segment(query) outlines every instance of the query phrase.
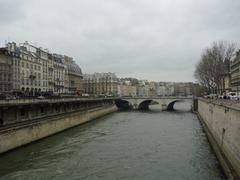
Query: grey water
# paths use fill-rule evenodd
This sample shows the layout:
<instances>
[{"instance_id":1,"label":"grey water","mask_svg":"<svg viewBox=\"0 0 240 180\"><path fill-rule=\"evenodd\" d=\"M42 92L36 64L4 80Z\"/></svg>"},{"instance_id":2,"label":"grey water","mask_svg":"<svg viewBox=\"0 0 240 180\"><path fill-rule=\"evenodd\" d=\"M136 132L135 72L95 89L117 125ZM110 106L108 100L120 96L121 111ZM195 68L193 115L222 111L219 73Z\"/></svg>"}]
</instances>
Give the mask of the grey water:
<instances>
[{"instance_id":1,"label":"grey water","mask_svg":"<svg viewBox=\"0 0 240 180\"><path fill-rule=\"evenodd\" d=\"M197 180L221 180L225 178L220 168L219 163L210 147L209 143L201 125L196 116L190 112L188 104L180 103L175 105L175 111L171 112L163 111L155 104L150 111L133 111L117 112L98 119L86 124L70 129L63 132L7 153L0 156L0 180L14 179L25 180L67 179L72 180L82 179L87 180L118 180L122 179L126 180Z\"/></svg>"}]
</instances>

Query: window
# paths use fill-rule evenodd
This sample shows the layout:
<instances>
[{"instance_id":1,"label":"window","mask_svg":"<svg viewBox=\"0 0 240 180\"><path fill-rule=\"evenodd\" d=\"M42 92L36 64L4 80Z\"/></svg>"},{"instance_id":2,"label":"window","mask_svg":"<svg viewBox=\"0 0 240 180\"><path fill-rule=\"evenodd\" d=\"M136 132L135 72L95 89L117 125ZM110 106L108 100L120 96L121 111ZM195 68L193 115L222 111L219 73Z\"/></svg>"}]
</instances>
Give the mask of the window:
<instances>
[{"instance_id":1,"label":"window","mask_svg":"<svg viewBox=\"0 0 240 180\"><path fill-rule=\"evenodd\" d=\"M23 109L20 109L20 114L21 116L25 116L26 114L25 109L21 108Z\"/></svg>"}]
</instances>

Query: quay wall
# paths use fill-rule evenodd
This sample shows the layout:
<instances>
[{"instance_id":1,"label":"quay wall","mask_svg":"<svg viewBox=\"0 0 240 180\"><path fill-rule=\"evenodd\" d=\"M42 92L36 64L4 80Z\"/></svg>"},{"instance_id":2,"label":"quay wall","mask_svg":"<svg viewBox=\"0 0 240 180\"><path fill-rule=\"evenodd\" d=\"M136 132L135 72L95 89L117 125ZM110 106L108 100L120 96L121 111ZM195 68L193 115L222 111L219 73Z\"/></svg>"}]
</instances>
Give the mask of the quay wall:
<instances>
[{"instance_id":1,"label":"quay wall","mask_svg":"<svg viewBox=\"0 0 240 180\"><path fill-rule=\"evenodd\" d=\"M3 153L13 149L21 146L35 141L46 137L62 131L75 126L82 124L104 115L117 111L117 107L114 105L105 105L105 106L94 108L87 110L62 114L61 115L43 119L40 121L22 126L19 126L2 131L0 131L0 153Z\"/></svg>"},{"instance_id":2,"label":"quay wall","mask_svg":"<svg viewBox=\"0 0 240 180\"><path fill-rule=\"evenodd\" d=\"M217 156L228 179L239 180L240 178L240 109L237 108L237 106L232 106L217 102L213 100L199 99L198 104L197 112L200 120L201 121L206 132L209 140Z\"/></svg>"}]
</instances>

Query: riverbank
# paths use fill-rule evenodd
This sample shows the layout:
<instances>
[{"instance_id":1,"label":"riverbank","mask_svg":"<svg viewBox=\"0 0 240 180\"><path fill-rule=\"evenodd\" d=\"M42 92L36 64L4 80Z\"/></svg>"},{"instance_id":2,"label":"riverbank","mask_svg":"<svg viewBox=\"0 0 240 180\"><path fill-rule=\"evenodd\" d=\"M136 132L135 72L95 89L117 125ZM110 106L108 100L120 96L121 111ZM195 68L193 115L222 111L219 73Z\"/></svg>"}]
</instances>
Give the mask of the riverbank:
<instances>
[{"instance_id":1,"label":"riverbank","mask_svg":"<svg viewBox=\"0 0 240 180\"><path fill-rule=\"evenodd\" d=\"M216 154L227 177L229 179L239 180L240 178L240 136L240 118L239 120L240 114L240 110L237 106L229 104L230 103L225 104L221 101L222 102L212 100L200 99L199 98L198 103L197 114L202 124L207 135L211 145Z\"/></svg>"},{"instance_id":2,"label":"riverbank","mask_svg":"<svg viewBox=\"0 0 240 180\"><path fill-rule=\"evenodd\" d=\"M10 128L0 131L0 154L16 148L38 140L49 136L70 128L90 121L97 118L113 112L117 111L117 107L114 105L103 105L103 106L82 111L73 112L54 116L49 118L43 118L42 120L23 125Z\"/></svg>"}]
</instances>

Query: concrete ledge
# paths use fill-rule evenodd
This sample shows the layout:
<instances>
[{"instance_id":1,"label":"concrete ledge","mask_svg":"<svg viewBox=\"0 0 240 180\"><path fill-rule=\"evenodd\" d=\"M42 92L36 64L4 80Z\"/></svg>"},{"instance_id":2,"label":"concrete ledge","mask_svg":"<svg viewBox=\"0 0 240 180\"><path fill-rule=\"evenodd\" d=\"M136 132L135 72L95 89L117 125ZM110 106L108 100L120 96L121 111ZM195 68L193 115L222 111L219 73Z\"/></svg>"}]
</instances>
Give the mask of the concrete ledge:
<instances>
[{"instance_id":1,"label":"concrete ledge","mask_svg":"<svg viewBox=\"0 0 240 180\"><path fill-rule=\"evenodd\" d=\"M16 148L41 139L57 133L72 127L88 122L94 119L107 114L117 111L117 107L114 105L110 105L106 106L101 107L103 108L98 108L92 109L82 112L76 112L69 114L65 116L57 116L53 118L48 118L50 119L40 121L36 123L27 125L17 128L16 128L6 131L0 133L0 153L3 153Z\"/></svg>"}]
</instances>

